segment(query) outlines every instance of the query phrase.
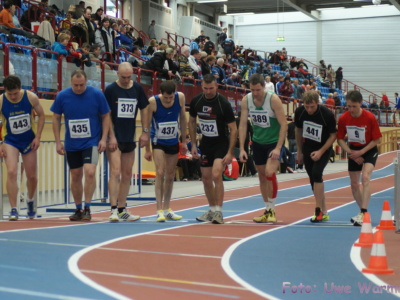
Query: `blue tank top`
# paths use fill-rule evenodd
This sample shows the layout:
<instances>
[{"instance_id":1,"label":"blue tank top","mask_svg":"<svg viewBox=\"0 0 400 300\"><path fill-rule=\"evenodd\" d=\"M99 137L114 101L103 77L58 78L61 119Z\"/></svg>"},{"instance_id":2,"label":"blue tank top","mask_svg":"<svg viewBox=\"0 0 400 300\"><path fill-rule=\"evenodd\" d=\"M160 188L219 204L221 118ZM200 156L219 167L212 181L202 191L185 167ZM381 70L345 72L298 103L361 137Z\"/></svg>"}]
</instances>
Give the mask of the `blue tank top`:
<instances>
[{"instance_id":1,"label":"blue tank top","mask_svg":"<svg viewBox=\"0 0 400 300\"><path fill-rule=\"evenodd\" d=\"M3 102L1 110L3 117L3 122L2 133L4 141L13 145L16 146L20 144L24 144L31 141L35 138L35 124L33 119L32 112L33 107L28 98L27 92L25 90L22 98L18 103L11 102L7 99L6 94L3 94Z\"/></svg>"},{"instance_id":2,"label":"blue tank top","mask_svg":"<svg viewBox=\"0 0 400 300\"><path fill-rule=\"evenodd\" d=\"M174 103L170 108L166 108L162 105L161 100L158 95L154 96L156 100L157 108L156 112L153 114L151 132L151 139L153 143L157 144L157 143L165 145L174 145L178 143L178 121L180 113L181 108L178 93L175 93Z\"/></svg>"}]
</instances>

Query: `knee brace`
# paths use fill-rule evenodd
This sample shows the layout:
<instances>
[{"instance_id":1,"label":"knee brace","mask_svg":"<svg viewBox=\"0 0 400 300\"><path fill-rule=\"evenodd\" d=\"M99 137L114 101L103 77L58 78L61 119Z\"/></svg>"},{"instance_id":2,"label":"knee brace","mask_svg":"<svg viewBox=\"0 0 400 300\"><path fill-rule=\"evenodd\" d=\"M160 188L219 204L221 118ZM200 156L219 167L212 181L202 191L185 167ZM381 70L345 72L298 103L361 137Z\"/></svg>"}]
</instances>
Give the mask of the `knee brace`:
<instances>
[{"instance_id":1,"label":"knee brace","mask_svg":"<svg viewBox=\"0 0 400 300\"><path fill-rule=\"evenodd\" d=\"M266 176L266 178L268 181L272 181L272 185L273 189L272 192L272 198L275 199L277 195L278 187L276 175L274 172L271 177Z\"/></svg>"}]
</instances>

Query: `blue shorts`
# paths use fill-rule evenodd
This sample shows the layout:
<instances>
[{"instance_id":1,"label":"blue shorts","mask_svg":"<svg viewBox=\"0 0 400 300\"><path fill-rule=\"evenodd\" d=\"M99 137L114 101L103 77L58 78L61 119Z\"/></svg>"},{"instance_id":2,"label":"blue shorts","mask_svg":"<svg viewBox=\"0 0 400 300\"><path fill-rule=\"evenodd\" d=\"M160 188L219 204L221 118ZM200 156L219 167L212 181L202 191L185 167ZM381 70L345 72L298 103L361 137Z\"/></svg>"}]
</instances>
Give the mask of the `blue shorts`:
<instances>
[{"instance_id":1,"label":"blue shorts","mask_svg":"<svg viewBox=\"0 0 400 300\"><path fill-rule=\"evenodd\" d=\"M9 145L10 145L19 150L19 152L23 155L29 153L32 149L32 142L33 140L29 142L19 142L18 145L15 144L9 141L8 142L6 138L4 142L5 143Z\"/></svg>"}]
</instances>

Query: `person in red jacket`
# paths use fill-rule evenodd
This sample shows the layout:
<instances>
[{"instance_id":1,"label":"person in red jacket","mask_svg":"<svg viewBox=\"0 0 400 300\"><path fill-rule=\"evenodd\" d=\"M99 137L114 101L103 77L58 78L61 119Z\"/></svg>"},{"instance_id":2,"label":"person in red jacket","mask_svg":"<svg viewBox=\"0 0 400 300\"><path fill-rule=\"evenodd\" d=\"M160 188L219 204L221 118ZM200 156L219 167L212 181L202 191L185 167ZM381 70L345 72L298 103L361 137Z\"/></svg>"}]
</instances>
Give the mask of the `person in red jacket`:
<instances>
[{"instance_id":1,"label":"person in red jacket","mask_svg":"<svg viewBox=\"0 0 400 300\"><path fill-rule=\"evenodd\" d=\"M285 76L284 83L280 85L279 92L280 92L279 94L285 97L288 97L284 100L288 100L292 95L294 91L291 81L291 79L290 77L286 77Z\"/></svg>"},{"instance_id":2,"label":"person in red jacket","mask_svg":"<svg viewBox=\"0 0 400 300\"><path fill-rule=\"evenodd\" d=\"M386 92L382 92L382 100L387 108L388 106L389 108L390 103L389 102L388 95L387 97Z\"/></svg>"}]
</instances>

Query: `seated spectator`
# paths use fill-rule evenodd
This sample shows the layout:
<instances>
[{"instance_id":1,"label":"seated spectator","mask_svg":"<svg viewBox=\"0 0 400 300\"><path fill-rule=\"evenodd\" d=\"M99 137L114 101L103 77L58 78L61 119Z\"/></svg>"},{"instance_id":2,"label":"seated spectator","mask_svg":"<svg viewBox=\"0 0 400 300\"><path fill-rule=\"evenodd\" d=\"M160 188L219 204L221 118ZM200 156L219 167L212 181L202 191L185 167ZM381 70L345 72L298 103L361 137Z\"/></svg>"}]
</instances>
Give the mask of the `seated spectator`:
<instances>
[{"instance_id":1,"label":"seated spectator","mask_svg":"<svg viewBox=\"0 0 400 300\"><path fill-rule=\"evenodd\" d=\"M76 66L79 67L81 66L82 62L84 63L86 67L90 67L93 65L92 64L89 53L90 51L90 46L88 43L84 43L81 48L79 48L74 52L71 54L74 58L73 62L75 62Z\"/></svg>"},{"instance_id":2,"label":"seated spectator","mask_svg":"<svg viewBox=\"0 0 400 300\"><path fill-rule=\"evenodd\" d=\"M119 43L119 47L125 48L130 52L132 52L133 42L133 40L127 36L126 31L126 27L122 26L119 29L119 35L117 38L117 39Z\"/></svg>"},{"instance_id":3,"label":"seated spectator","mask_svg":"<svg viewBox=\"0 0 400 300\"><path fill-rule=\"evenodd\" d=\"M136 42L136 39L133 33L134 29L134 28L128 25L127 27L126 25L126 35L133 41L132 43Z\"/></svg>"},{"instance_id":4,"label":"seated spectator","mask_svg":"<svg viewBox=\"0 0 400 300\"><path fill-rule=\"evenodd\" d=\"M390 112L391 110L391 108L388 103L384 100L383 99L380 103L379 107L382 113L383 112Z\"/></svg>"},{"instance_id":5,"label":"seated spectator","mask_svg":"<svg viewBox=\"0 0 400 300\"><path fill-rule=\"evenodd\" d=\"M91 49L89 53L89 56L91 60L101 60L100 53L101 55L101 49L100 45L96 44L95 44L91 46ZM100 63L96 62L96 65L99 66L100 66Z\"/></svg>"},{"instance_id":6,"label":"seated spectator","mask_svg":"<svg viewBox=\"0 0 400 300\"><path fill-rule=\"evenodd\" d=\"M50 22L51 22L52 18L46 14L38 29L37 34L39 36L40 36L46 40L50 41L50 42L52 45L55 41L55 33L52 26Z\"/></svg>"},{"instance_id":7,"label":"seated spectator","mask_svg":"<svg viewBox=\"0 0 400 300\"><path fill-rule=\"evenodd\" d=\"M130 62L133 67L139 67L143 65L143 61L138 58L139 57L141 56L141 52L138 46L133 46L132 51L132 53L136 56L130 56L128 60L129 64Z\"/></svg>"},{"instance_id":8,"label":"seated spectator","mask_svg":"<svg viewBox=\"0 0 400 300\"><path fill-rule=\"evenodd\" d=\"M378 111L380 108L378 104L378 101L376 97L374 97L373 100L373 102L369 104L369 107L368 107L373 114L378 115Z\"/></svg>"},{"instance_id":9,"label":"seated spectator","mask_svg":"<svg viewBox=\"0 0 400 300\"><path fill-rule=\"evenodd\" d=\"M140 49L144 48L144 43L143 39L139 36L136 38L136 42L135 40L134 45L138 46ZM133 32L133 27L132 30Z\"/></svg>"},{"instance_id":10,"label":"seated spectator","mask_svg":"<svg viewBox=\"0 0 400 300\"><path fill-rule=\"evenodd\" d=\"M167 60L172 58L173 52L174 50L171 48L167 48L165 52L157 52L153 54L155 55L142 66L142 69L149 70L157 72L161 74L166 78L168 79L175 74L175 72L165 68L165 64Z\"/></svg>"},{"instance_id":11,"label":"seated spectator","mask_svg":"<svg viewBox=\"0 0 400 300\"><path fill-rule=\"evenodd\" d=\"M189 60L189 55L190 51L188 46L185 46L181 48L181 57L180 55L178 59L179 63L179 73L181 77L193 78L193 70L190 65Z\"/></svg>"},{"instance_id":12,"label":"seated spectator","mask_svg":"<svg viewBox=\"0 0 400 300\"><path fill-rule=\"evenodd\" d=\"M0 24L9 28L16 28L16 27L13 22L13 19L12 12L15 11L15 6L12 2L11 0L4 2L4 8L0 13Z\"/></svg>"},{"instance_id":13,"label":"seated spectator","mask_svg":"<svg viewBox=\"0 0 400 300\"><path fill-rule=\"evenodd\" d=\"M238 81L238 77L237 73L232 73L230 77L226 80L226 84L231 86L235 86L239 87L241 86L239 82Z\"/></svg>"},{"instance_id":14,"label":"seated spectator","mask_svg":"<svg viewBox=\"0 0 400 300\"><path fill-rule=\"evenodd\" d=\"M23 27L26 27L33 30L33 28L31 28L31 22L35 22L40 20L40 16L43 10L47 10L48 2L48 0L41 0L39 6L35 6L31 5L22 15L20 19L20 22ZM41 8L42 10L39 9Z\"/></svg>"},{"instance_id":15,"label":"seated spectator","mask_svg":"<svg viewBox=\"0 0 400 300\"><path fill-rule=\"evenodd\" d=\"M329 109L333 109L335 106L335 100L333 99L333 95L334 94L330 93L329 92L328 97L325 102L326 107L331 108Z\"/></svg>"},{"instance_id":16,"label":"seated spectator","mask_svg":"<svg viewBox=\"0 0 400 300\"><path fill-rule=\"evenodd\" d=\"M256 73L263 75L264 73L264 71L265 67L264 62L260 62L260 63L256 69Z\"/></svg>"},{"instance_id":17,"label":"seated spectator","mask_svg":"<svg viewBox=\"0 0 400 300\"><path fill-rule=\"evenodd\" d=\"M309 79L311 75L304 69L304 65L305 64L301 63L298 68L298 70L297 77L300 78L307 78Z\"/></svg>"},{"instance_id":18,"label":"seated spectator","mask_svg":"<svg viewBox=\"0 0 400 300\"><path fill-rule=\"evenodd\" d=\"M291 60L290 61L290 68L293 69L297 70L298 66L299 66L299 62L298 62L296 57L293 56Z\"/></svg>"},{"instance_id":19,"label":"seated spectator","mask_svg":"<svg viewBox=\"0 0 400 300\"><path fill-rule=\"evenodd\" d=\"M285 77L283 84L281 84L279 90L279 94L286 98L283 100L289 100L289 99L292 95L294 91L291 81L290 77Z\"/></svg>"},{"instance_id":20,"label":"seated spectator","mask_svg":"<svg viewBox=\"0 0 400 300\"><path fill-rule=\"evenodd\" d=\"M189 45L190 51L191 52L193 50L197 50L201 49L199 47L199 39L197 38L195 39L190 42L190 47Z\"/></svg>"},{"instance_id":21,"label":"seated spectator","mask_svg":"<svg viewBox=\"0 0 400 300\"><path fill-rule=\"evenodd\" d=\"M21 26L17 15L16 14L16 7L15 5L10 8L11 15L12 13L12 18L13 24L14 24L16 29L21 29L22 31L22 26Z\"/></svg>"},{"instance_id":22,"label":"seated spectator","mask_svg":"<svg viewBox=\"0 0 400 300\"><path fill-rule=\"evenodd\" d=\"M202 77L200 62L199 61L200 57L200 53L198 50L194 49L192 51L191 49L191 54L188 59L190 67L191 67L193 76L196 79L201 79Z\"/></svg>"},{"instance_id":23,"label":"seated spectator","mask_svg":"<svg viewBox=\"0 0 400 300\"><path fill-rule=\"evenodd\" d=\"M304 90L302 86L299 84L299 80L298 79L294 79L296 80L293 80L293 87L294 91L292 95L293 99L302 99L303 93L304 95Z\"/></svg>"},{"instance_id":24,"label":"seated spectator","mask_svg":"<svg viewBox=\"0 0 400 300\"><path fill-rule=\"evenodd\" d=\"M284 58L280 65L281 70L284 71L288 71L290 68L290 64L288 58Z\"/></svg>"},{"instance_id":25,"label":"seated spectator","mask_svg":"<svg viewBox=\"0 0 400 300\"><path fill-rule=\"evenodd\" d=\"M218 58L217 62L212 68L212 73L216 79L216 82L219 84L225 84L226 79L226 75L223 67L224 61L224 59L222 58Z\"/></svg>"},{"instance_id":26,"label":"seated spectator","mask_svg":"<svg viewBox=\"0 0 400 300\"><path fill-rule=\"evenodd\" d=\"M159 46L156 40L155 39L151 39L153 40L150 40L149 45L146 52L146 55L150 55L151 56L158 50L158 46Z\"/></svg>"},{"instance_id":27,"label":"seated spectator","mask_svg":"<svg viewBox=\"0 0 400 300\"><path fill-rule=\"evenodd\" d=\"M273 70L271 64L267 63L264 69L263 70L263 75L266 76L272 76L273 74Z\"/></svg>"},{"instance_id":28,"label":"seated spectator","mask_svg":"<svg viewBox=\"0 0 400 300\"><path fill-rule=\"evenodd\" d=\"M65 55L65 56L69 55L72 50L68 50L67 47L68 43L70 39L70 36L64 33L62 33L58 35L57 42L55 42L52 46L52 51L56 52L61 55ZM57 56L54 54L52 54L52 58L57 60Z\"/></svg>"},{"instance_id":29,"label":"seated spectator","mask_svg":"<svg viewBox=\"0 0 400 300\"><path fill-rule=\"evenodd\" d=\"M207 53L203 51L201 52L200 53L200 57L201 55L200 62L201 71L203 78L204 76L204 75L212 73L211 72L211 68L209 64L208 64L206 60L208 55L207 54Z\"/></svg>"}]
</instances>

